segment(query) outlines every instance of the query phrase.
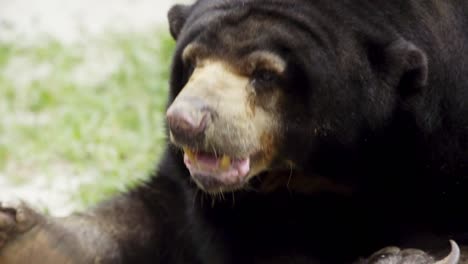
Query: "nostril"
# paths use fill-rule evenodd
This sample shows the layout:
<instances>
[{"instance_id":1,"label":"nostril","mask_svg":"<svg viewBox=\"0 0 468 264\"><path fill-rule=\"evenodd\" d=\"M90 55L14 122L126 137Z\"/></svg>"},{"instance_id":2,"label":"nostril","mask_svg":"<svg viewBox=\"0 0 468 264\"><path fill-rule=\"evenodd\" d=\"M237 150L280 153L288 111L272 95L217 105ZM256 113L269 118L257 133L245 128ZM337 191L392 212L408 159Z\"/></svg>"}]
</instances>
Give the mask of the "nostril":
<instances>
[{"instance_id":1,"label":"nostril","mask_svg":"<svg viewBox=\"0 0 468 264\"><path fill-rule=\"evenodd\" d=\"M189 130L193 129L196 125L193 119L191 119L188 115L181 113L175 112L173 112L167 116L170 128L173 130Z\"/></svg>"},{"instance_id":2,"label":"nostril","mask_svg":"<svg viewBox=\"0 0 468 264\"><path fill-rule=\"evenodd\" d=\"M170 109L167 113L167 118L169 127L172 132L179 135L184 136L195 136L203 132L206 128L210 117L210 113L208 112L189 113L188 111L177 110L175 109Z\"/></svg>"}]
</instances>

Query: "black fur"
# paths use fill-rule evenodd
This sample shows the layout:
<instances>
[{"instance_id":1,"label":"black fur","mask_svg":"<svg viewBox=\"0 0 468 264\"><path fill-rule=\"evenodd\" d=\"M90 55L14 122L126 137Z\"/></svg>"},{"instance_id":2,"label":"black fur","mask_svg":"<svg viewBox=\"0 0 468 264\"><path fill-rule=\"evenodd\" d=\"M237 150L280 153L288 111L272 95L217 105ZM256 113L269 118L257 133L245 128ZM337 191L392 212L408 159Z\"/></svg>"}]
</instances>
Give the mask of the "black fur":
<instances>
[{"instance_id":1,"label":"black fur","mask_svg":"<svg viewBox=\"0 0 468 264\"><path fill-rule=\"evenodd\" d=\"M468 109L467 105L468 75L468 34L466 30L468 6L464 1L299 1L269 0L265 1L198 1L183 20L176 22L178 43L173 64L170 101L174 99L189 77L180 57L182 49L190 42L197 41L207 45L212 53L230 60L257 49L270 50L281 55L288 60L287 102L282 109L285 134L281 152L283 157L294 161L303 173L316 174L350 184L357 190L351 198L330 194L301 195L278 191L273 194L246 192L227 194L212 205L210 199L196 191L178 153L169 149L162 164L173 163L173 170L159 169L164 175L168 174L175 185L184 187L180 194L185 196L183 220L173 227L184 243L191 242L186 252L202 263L273 263L281 257L302 259L315 259L327 263L349 261L391 243L401 243L419 232L435 232L445 238L468 231L467 217L463 209L468 186ZM180 245L178 241L164 241L169 254ZM158 189L158 182L166 180L161 176L148 185ZM224 41L231 35L236 37L236 42ZM258 26L266 19L268 27ZM150 196L148 202L161 200ZM147 197L149 191L138 191ZM182 19L176 15L172 20Z\"/></svg>"},{"instance_id":2,"label":"black fur","mask_svg":"<svg viewBox=\"0 0 468 264\"><path fill-rule=\"evenodd\" d=\"M390 244L401 245L420 234L432 233L438 236L442 245L451 237L462 245L468 231L468 216L465 209L468 196L468 2L463 0L371 0L200 0L191 6L177 6L169 14L172 35L178 40L172 67L169 103L173 101L190 76L190 66L181 61L181 52L189 43L196 41L207 46L212 55L231 62L255 50L268 50L284 58L288 64L283 86L284 96L280 109L283 132L276 161L289 160L296 165L291 177L299 173L311 177L320 176L351 187L352 194L319 193L299 194L284 188L271 193L249 190L227 193L216 199L200 192L191 181L180 151L169 145L152 179L129 193L96 208L92 211L103 224L136 231L113 233L119 243L124 263L348 263ZM260 175L251 181L254 189L266 175ZM280 172L283 167L271 168ZM138 216L146 220L137 222Z\"/></svg>"}]
</instances>

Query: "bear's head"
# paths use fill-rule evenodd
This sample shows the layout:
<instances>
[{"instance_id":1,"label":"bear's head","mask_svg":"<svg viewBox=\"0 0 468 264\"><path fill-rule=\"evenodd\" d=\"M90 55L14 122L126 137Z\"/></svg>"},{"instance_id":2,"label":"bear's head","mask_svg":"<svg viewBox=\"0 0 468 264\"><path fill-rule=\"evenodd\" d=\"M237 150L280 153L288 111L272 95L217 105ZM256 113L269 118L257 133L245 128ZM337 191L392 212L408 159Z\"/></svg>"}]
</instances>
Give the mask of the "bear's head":
<instances>
[{"instance_id":1,"label":"bear's head","mask_svg":"<svg viewBox=\"0 0 468 264\"><path fill-rule=\"evenodd\" d=\"M344 158L362 137L362 131L380 126L392 115L402 82L410 83L413 88L424 85L426 72L426 60L424 54L416 47L403 39L372 38L368 42L366 33L361 36L355 32L346 32L344 25L334 27L307 1L272 0L264 1L223 1L201 0L190 6L176 5L169 12L170 32L177 41L171 77L170 104L167 111L167 119L171 142L184 152L184 162L194 180L201 189L213 193L245 188L252 179L260 175L271 174L270 178L283 172L287 179L293 171L310 171L311 165L316 168L313 172L328 177L327 171L347 169L339 164L341 153ZM347 165L354 159L347 157ZM313 19L309 14L317 14Z\"/></svg>"}]
</instances>

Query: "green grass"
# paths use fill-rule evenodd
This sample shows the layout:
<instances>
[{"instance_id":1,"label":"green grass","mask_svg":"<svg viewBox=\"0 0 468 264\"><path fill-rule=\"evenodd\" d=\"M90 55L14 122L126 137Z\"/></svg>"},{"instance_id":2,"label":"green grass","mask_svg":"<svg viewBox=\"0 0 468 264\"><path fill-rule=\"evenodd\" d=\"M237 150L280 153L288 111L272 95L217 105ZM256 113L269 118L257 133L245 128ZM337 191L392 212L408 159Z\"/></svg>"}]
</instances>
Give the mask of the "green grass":
<instances>
[{"instance_id":1,"label":"green grass","mask_svg":"<svg viewBox=\"0 0 468 264\"><path fill-rule=\"evenodd\" d=\"M32 177L48 177L51 181L56 177L76 177L91 178L71 196L85 207L96 202L148 175L162 151L163 145L163 113L166 102L170 59L174 44L168 34L156 31L145 34L110 34L104 37L92 39L85 43L65 45L53 40L48 40L26 45L20 43L0 44L0 151L0 172L16 185L28 184Z\"/></svg>"}]
</instances>

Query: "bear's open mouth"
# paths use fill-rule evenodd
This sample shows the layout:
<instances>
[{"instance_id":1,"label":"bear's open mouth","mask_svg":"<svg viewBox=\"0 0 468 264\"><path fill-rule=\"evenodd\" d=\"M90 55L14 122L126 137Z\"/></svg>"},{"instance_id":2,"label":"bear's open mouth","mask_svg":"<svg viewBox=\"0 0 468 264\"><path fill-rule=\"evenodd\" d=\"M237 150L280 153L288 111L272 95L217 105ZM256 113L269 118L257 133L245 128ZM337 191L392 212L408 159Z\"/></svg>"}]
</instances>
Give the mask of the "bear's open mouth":
<instances>
[{"instance_id":1,"label":"bear's open mouth","mask_svg":"<svg viewBox=\"0 0 468 264\"><path fill-rule=\"evenodd\" d=\"M242 186L247 181L247 177L250 171L250 157L242 158L235 158L225 155L220 155L204 152L198 152L184 147L184 162L191 175L199 186L206 191L219 191L236 189Z\"/></svg>"}]
</instances>

